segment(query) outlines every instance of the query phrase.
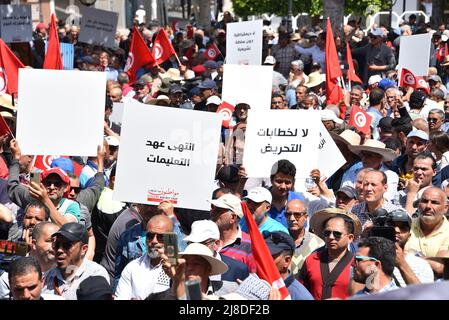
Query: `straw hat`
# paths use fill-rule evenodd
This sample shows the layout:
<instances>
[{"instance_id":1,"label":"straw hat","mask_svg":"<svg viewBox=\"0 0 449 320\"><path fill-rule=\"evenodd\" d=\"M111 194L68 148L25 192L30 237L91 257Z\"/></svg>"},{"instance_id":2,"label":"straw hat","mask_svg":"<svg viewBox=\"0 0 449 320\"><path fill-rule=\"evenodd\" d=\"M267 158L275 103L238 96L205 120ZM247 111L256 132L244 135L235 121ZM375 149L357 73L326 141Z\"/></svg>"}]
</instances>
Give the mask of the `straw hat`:
<instances>
[{"instance_id":1,"label":"straw hat","mask_svg":"<svg viewBox=\"0 0 449 320\"><path fill-rule=\"evenodd\" d=\"M311 88L319 85L325 82L325 75L318 72L313 72L308 75L309 77L309 81L304 85L308 88Z\"/></svg>"},{"instance_id":2,"label":"straw hat","mask_svg":"<svg viewBox=\"0 0 449 320\"><path fill-rule=\"evenodd\" d=\"M159 74L162 79L169 78L173 80L180 80L180 73L179 69L171 68L164 73L161 73Z\"/></svg>"},{"instance_id":3,"label":"straw hat","mask_svg":"<svg viewBox=\"0 0 449 320\"><path fill-rule=\"evenodd\" d=\"M331 137L335 140L340 141L349 146L349 145L356 146L360 145L361 138L360 135L353 131L348 129L346 129L339 135L331 131L330 133Z\"/></svg>"},{"instance_id":4,"label":"straw hat","mask_svg":"<svg viewBox=\"0 0 449 320\"><path fill-rule=\"evenodd\" d=\"M357 239L360 235L362 231L362 225L360 221L357 216L344 210L336 208L327 208L314 213L310 220L310 228L321 238L324 230L324 222L328 220L329 218L334 217L339 214L344 215L351 219L354 223L354 238Z\"/></svg>"},{"instance_id":5,"label":"straw hat","mask_svg":"<svg viewBox=\"0 0 449 320\"><path fill-rule=\"evenodd\" d=\"M186 247L184 252L179 253L180 257L191 256L199 256L205 259L210 264L211 268L210 275L219 275L224 273L228 270L228 266L220 260L214 257L212 251L206 246L202 244L198 243L192 243Z\"/></svg>"},{"instance_id":6,"label":"straw hat","mask_svg":"<svg viewBox=\"0 0 449 320\"><path fill-rule=\"evenodd\" d=\"M359 157L362 151L366 151L374 153L381 155L383 159L382 161L386 162L394 160L397 156L393 150L386 148L385 144L377 140L371 139L367 139L363 145L354 146L350 145L349 146L350 151L357 155Z\"/></svg>"},{"instance_id":7,"label":"straw hat","mask_svg":"<svg viewBox=\"0 0 449 320\"><path fill-rule=\"evenodd\" d=\"M12 104L12 96L6 93L4 93L0 95L0 106L4 106L3 107L8 109L15 110L17 109L15 105L14 107Z\"/></svg>"},{"instance_id":8,"label":"straw hat","mask_svg":"<svg viewBox=\"0 0 449 320\"><path fill-rule=\"evenodd\" d=\"M0 113L2 117L6 120L9 120L16 121L16 120L15 116L11 113L7 111L1 111Z\"/></svg>"}]
</instances>

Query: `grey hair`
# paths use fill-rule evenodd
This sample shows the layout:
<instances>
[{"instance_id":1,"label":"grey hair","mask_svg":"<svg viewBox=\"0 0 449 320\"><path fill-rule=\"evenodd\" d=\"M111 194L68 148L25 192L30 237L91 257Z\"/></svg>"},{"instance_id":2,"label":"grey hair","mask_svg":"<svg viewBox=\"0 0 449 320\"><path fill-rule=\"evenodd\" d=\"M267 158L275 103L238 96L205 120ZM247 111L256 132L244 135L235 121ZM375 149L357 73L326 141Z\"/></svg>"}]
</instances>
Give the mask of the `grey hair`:
<instances>
[{"instance_id":1,"label":"grey hair","mask_svg":"<svg viewBox=\"0 0 449 320\"><path fill-rule=\"evenodd\" d=\"M439 116L442 120L445 120L445 115L444 111L440 110L441 109L433 108L435 109L431 109L429 112L429 114L438 114Z\"/></svg>"},{"instance_id":2,"label":"grey hair","mask_svg":"<svg viewBox=\"0 0 449 320\"><path fill-rule=\"evenodd\" d=\"M394 91L396 95L402 96L402 92L396 87L390 87L386 89L385 93L387 93L393 91Z\"/></svg>"},{"instance_id":3,"label":"grey hair","mask_svg":"<svg viewBox=\"0 0 449 320\"><path fill-rule=\"evenodd\" d=\"M438 88L434 88L432 89L431 90L431 95L433 95L437 97L442 100L446 99L445 98L445 95L443 91L444 90L442 90Z\"/></svg>"}]
</instances>

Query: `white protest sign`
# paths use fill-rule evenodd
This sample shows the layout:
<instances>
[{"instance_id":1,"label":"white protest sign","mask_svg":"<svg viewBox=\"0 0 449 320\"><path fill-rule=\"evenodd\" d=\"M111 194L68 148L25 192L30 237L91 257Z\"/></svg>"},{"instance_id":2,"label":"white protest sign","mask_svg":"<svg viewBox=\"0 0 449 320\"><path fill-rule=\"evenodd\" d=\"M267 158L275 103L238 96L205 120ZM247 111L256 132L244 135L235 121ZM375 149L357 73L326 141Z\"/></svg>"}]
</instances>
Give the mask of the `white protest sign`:
<instances>
[{"instance_id":1,"label":"white protest sign","mask_svg":"<svg viewBox=\"0 0 449 320\"><path fill-rule=\"evenodd\" d=\"M320 125L320 117L318 113L299 110L279 110L259 111L255 112L250 108L248 115L248 121L245 136L245 147L243 157L243 164L249 177L254 177L261 178L270 176L272 165L279 160L284 159L291 161L297 167L297 178L305 177L309 176L311 170L317 168L318 162L318 148Z\"/></svg>"},{"instance_id":2,"label":"white protest sign","mask_svg":"<svg viewBox=\"0 0 449 320\"><path fill-rule=\"evenodd\" d=\"M226 63L231 64L261 65L262 61L262 51L263 29L263 24L262 20L257 20L255 21L251 21L231 23L227 24L226 41Z\"/></svg>"},{"instance_id":3,"label":"white protest sign","mask_svg":"<svg viewBox=\"0 0 449 320\"><path fill-rule=\"evenodd\" d=\"M175 207L204 210L210 210L210 200L215 187L214 183L222 120L220 114L142 104L138 102L125 102L121 133L120 150L117 162L117 171L113 196L115 200L138 203L151 204L158 204L164 200L170 201Z\"/></svg>"},{"instance_id":4,"label":"white protest sign","mask_svg":"<svg viewBox=\"0 0 449 320\"><path fill-rule=\"evenodd\" d=\"M83 6L81 9L81 15L79 41L90 44L99 45L111 48L116 47L114 39L116 32L118 17L118 13L114 12L91 8Z\"/></svg>"},{"instance_id":5,"label":"white protest sign","mask_svg":"<svg viewBox=\"0 0 449 320\"><path fill-rule=\"evenodd\" d=\"M227 102L235 106L237 103L242 102L249 104L252 110L269 110L271 105L271 99L273 72L273 66L239 65L225 64L223 78L222 100Z\"/></svg>"},{"instance_id":6,"label":"white protest sign","mask_svg":"<svg viewBox=\"0 0 449 320\"><path fill-rule=\"evenodd\" d=\"M123 117L123 113L124 103L115 103L114 101L113 105L113 109L112 113L109 118L110 121L118 125L119 126L121 126Z\"/></svg>"},{"instance_id":7,"label":"white protest sign","mask_svg":"<svg viewBox=\"0 0 449 320\"><path fill-rule=\"evenodd\" d=\"M320 171L321 175L328 178L334 174L338 169L346 163L346 161L340 150L323 124L320 121L320 136L318 148L319 152L318 159L318 165L317 167Z\"/></svg>"},{"instance_id":8,"label":"white protest sign","mask_svg":"<svg viewBox=\"0 0 449 320\"><path fill-rule=\"evenodd\" d=\"M22 68L19 72L19 79L18 88L20 100L20 110L18 107L17 124L17 138L23 155L39 155L58 154L72 156L97 156L97 145L102 145L103 137L106 75L104 72L30 69Z\"/></svg>"},{"instance_id":9,"label":"white protest sign","mask_svg":"<svg viewBox=\"0 0 449 320\"><path fill-rule=\"evenodd\" d=\"M427 76L429 66L430 50L432 34L427 33L423 34L408 36L401 36L400 41L399 63L398 64L399 68L405 68L409 70L416 76Z\"/></svg>"},{"instance_id":10,"label":"white protest sign","mask_svg":"<svg viewBox=\"0 0 449 320\"><path fill-rule=\"evenodd\" d=\"M6 43L21 42L27 42L32 41L32 22L31 5L0 5L0 25L1 37Z\"/></svg>"}]
</instances>

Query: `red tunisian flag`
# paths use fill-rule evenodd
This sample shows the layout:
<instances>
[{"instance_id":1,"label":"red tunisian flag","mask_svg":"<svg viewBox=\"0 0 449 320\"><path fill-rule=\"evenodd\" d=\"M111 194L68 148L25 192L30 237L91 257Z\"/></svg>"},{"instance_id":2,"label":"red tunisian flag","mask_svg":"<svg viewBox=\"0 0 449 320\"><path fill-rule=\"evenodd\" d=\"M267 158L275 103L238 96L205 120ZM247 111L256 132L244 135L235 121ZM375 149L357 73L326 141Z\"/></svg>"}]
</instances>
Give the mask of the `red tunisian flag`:
<instances>
[{"instance_id":1,"label":"red tunisian flag","mask_svg":"<svg viewBox=\"0 0 449 320\"><path fill-rule=\"evenodd\" d=\"M326 58L326 94L327 98L326 103L327 105L332 104L338 104L344 98L343 89L339 82L342 81L342 73L334 39L330 19L327 19L326 40L325 54Z\"/></svg>"},{"instance_id":2,"label":"red tunisian flag","mask_svg":"<svg viewBox=\"0 0 449 320\"><path fill-rule=\"evenodd\" d=\"M0 95L4 93L13 94L17 95L18 91L18 69L26 67L23 64L14 54L2 39L0 37Z\"/></svg>"},{"instance_id":3,"label":"red tunisian flag","mask_svg":"<svg viewBox=\"0 0 449 320\"><path fill-rule=\"evenodd\" d=\"M128 82L132 85L136 80L136 74L137 70L144 66L148 64L153 65L155 64L155 60L139 31L135 26L134 29L130 49L124 71L128 74L130 81Z\"/></svg>"},{"instance_id":4,"label":"red tunisian flag","mask_svg":"<svg viewBox=\"0 0 449 320\"><path fill-rule=\"evenodd\" d=\"M347 52L347 58L348 68L347 77L348 81L358 82L359 83L363 83L363 81L359 78L355 72L354 66L353 63L352 55L349 43L350 42L346 42Z\"/></svg>"},{"instance_id":5,"label":"red tunisian flag","mask_svg":"<svg viewBox=\"0 0 449 320\"><path fill-rule=\"evenodd\" d=\"M209 60L215 60L220 53L220 52L218 48L215 44L216 43L212 43L206 50L204 54L205 58Z\"/></svg>"},{"instance_id":6,"label":"red tunisian flag","mask_svg":"<svg viewBox=\"0 0 449 320\"><path fill-rule=\"evenodd\" d=\"M153 48L152 52L157 64L160 64L169 59L172 55L176 53L164 29L162 28L161 28L156 37L153 44Z\"/></svg>"},{"instance_id":7,"label":"red tunisian flag","mask_svg":"<svg viewBox=\"0 0 449 320\"><path fill-rule=\"evenodd\" d=\"M355 105L353 105L351 111L349 122L349 125L355 126L359 131L367 135L371 134L370 133L370 126L372 121L372 117L360 107Z\"/></svg>"},{"instance_id":8,"label":"red tunisian flag","mask_svg":"<svg viewBox=\"0 0 449 320\"><path fill-rule=\"evenodd\" d=\"M275 264L268 248L262 235L259 230L257 225L252 215L245 202L241 202L242 208L247 225L251 240L252 253L257 267L257 274L261 279L265 280L273 287L279 290L281 294L281 298L284 300L290 300L291 298L287 288Z\"/></svg>"},{"instance_id":9,"label":"red tunisian flag","mask_svg":"<svg viewBox=\"0 0 449 320\"><path fill-rule=\"evenodd\" d=\"M417 80L414 74L409 70L405 68L402 68L400 80L399 78L399 86L401 87L408 86L414 88L416 88L417 82Z\"/></svg>"},{"instance_id":10,"label":"red tunisian flag","mask_svg":"<svg viewBox=\"0 0 449 320\"><path fill-rule=\"evenodd\" d=\"M222 115L222 126L226 128L230 128L230 124L235 107L232 105L224 101L223 101L221 105L218 108L216 112Z\"/></svg>"},{"instance_id":11,"label":"red tunisian flag","mask_svg":"<svg viewBox=\"0 0 449 320\"><path fill-rule=\"evenodd\" d=\"M52 14L51 19L49 34L47 49L43 66L43 69L48 69L63 70L64 68L61 57L59 39L57 30L56 25L55 16L56 15Z\"/></svg>"},{"instance_id":12,"label":"red tunisian flag","mask_svg":"<svg viewBox=\"0 0 449 320\"><path fill-rule=\"evenodd\" d=\"M8 134L12 136L14 136L13 135L8 125L2 115L0 113L0 136L2 136Z\"/></svg>"}]
</instances>

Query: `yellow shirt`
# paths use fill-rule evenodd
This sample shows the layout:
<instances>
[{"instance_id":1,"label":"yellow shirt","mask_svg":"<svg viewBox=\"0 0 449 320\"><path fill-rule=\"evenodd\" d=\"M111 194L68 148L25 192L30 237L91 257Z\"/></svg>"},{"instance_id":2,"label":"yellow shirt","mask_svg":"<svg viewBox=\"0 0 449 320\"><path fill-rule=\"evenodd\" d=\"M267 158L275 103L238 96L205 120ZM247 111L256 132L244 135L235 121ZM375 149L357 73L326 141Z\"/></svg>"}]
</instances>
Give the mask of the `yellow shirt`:
<instances>
[{"instance_id":1,"label":"yellow shirt","mask_svg":"<svg viewBox=\"0 0 449 320\"><path fill-rule=\"evenodd\" d=\"M444 216L444 222L438 229L427 236L424 236L422 231L420 227L419 219L414 219L412 223L411 235L405 246L405 252L420 252L425 255L423 256L432 257L437 255L438 251L443 250L449 250L449 223Z\"/></svg>"}]
</instances>

